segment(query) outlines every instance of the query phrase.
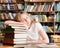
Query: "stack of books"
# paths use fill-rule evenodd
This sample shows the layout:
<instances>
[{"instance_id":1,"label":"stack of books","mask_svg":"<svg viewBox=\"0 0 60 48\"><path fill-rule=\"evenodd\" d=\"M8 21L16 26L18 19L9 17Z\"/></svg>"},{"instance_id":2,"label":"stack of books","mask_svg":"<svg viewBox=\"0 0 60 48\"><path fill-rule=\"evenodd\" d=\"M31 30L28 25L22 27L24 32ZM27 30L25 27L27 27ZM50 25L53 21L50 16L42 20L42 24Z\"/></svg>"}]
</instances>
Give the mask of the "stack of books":
<instances>
[{"instance_id":1,"label":"stack of books","mask_svg":"<svg viewBox=\"0 0 60 48\"><path fill-rule=\"evenodd\" d=\"M14 30L15 29L11 28L11 26L7 26L6 28L1 29L1 31L4 37L2 41L3 44L13 44L14 42L13 43L14 35Z\"/></svg>"},{"instance_id":2,"label":"stack of books","mask_svg":"<svg viewBox=\"0 0 60 48\"><path fill-rule=\"evenodd\" d=\"M4 35L3 44L17 44L15 45L22 44L26 44L27 36L28 36L27 32L27 28L26 25L22 24L24 23L13 22L15 23L12 22L8 24L10 25L4 29L1 30Z\"/></svg>"},{"instance_id":3,"label":"stack of books","mask_svg":"<svg viewBox=\"0 0 60 48\"><path fill-rule=\"evenodd\" d=\"M13 38L14 44L26 44L27 36L28 36L27 31L27 30L26 26L22 23L14 23L12 24L13 23L9 24L11 27L15 29L14 34L14 40Z\"/></svg>"}]
</instances>

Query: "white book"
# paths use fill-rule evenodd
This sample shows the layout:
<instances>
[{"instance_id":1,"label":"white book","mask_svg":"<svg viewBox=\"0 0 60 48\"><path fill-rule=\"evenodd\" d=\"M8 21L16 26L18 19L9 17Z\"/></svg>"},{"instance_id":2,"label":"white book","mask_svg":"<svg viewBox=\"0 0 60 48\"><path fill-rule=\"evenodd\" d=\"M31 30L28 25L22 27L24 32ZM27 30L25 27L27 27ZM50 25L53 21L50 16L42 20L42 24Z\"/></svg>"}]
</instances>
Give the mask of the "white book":
<instances>
[{"instance_id":1,"label":"white book","mask_svg":"<svg viewBox=\"0 0 60 48\"><path fill-rule=\"evenodd\" d=\"M28 11L30 7L30 5L28 5L26 11Z\"/></svg>"},{"instance_id":2,"label":"white book","mask_svg":"<svg viewBox=\"0 0 60 48\"><path fill-rule=\"evenodd\" d=\"M27 29L24 27L16 27L12 26L12 28L24 29Z\"/></svg>"},{"instance_id":3,"label":"white book","mask_svg":"<svg viewBox=\"0 0 60 48\"><path fill-rule=\"evenodd\" d=\"M14 44L26 44L26 41L21 41L19 42L14 42Z\"/></svg>"},{"instance_id":4,"label":"white book","mask_svg":"<svg viewBox=\"0 0 60 48\"><path fill-rule=\"evenodd\" d=\"M10 5L8 3L7 6L8 10L10 10Z\"/></svg>"},{"instance_id":5,"label":"white book","mask_svg":"<svg viewBox=\"0 0 60 48\"><path fill-rule=\"evenodd\" d=\"M29 30L23 29L17 29L19 28L15 29L14 33L15 32L18 32L16 31L21 32L27 32Z\"/></svg>"},{"instance_id":6,"label":"white book","mask_svg":"<svg viewBox=\"0 0 60 48\"><path fill-rule=\"evenodd\" d=\"M13 39L14 42L18 42L25 41L28 39Z\"/></svg>"},{"instance_id":7,"label":"white book","mask_svg":"<svg viewBox=\"0 0 60 48\"><path fill-rule=\"evenodd\" d=\"M26 32L27 34L27 31L13 31L16 32Z\"/></svg>"},{"instance_id":8,"label":"white book","mask_svg":"<svg viewBox=\"0 0 60 48\"><path fill-rule=\"evenodd\" d=\"M52 12L53 10L53 6L54 8L55 3L52 3L51 10Z\"/></svg>"},{"instance_id":9,"label":"white book","mask_svg":"<svg viewBox=\"0 0 60 48\"><path fill-rule=\"evenodd\" d=\"M16 27L15 31L28 31L25 29L18 29L20 28L17 29Z\"/></svg>"},{"instance_id":10,"label":"white book","mask_svg":"<svg viewBox=\"0 0 60 48\"><path fill-rule=\"evenodd\" d=\"M14 32L14 34L26 34L26 32Z\"/></svg>"},{"instance_id":11,"label":"white book","mask_svg":"<svg viewBox=\"0 0 60 48\"><path fill-rule=\"evenodd\" d=\"M16 13L13 13L14 18L16 15Z\"/></svg>"},{"instance_id":12,"label":"white book","mask_svg":"<svg viewBox=\"0 0 60 48\"><path fill-rule=\"evenodd\" d=\"M12 15L12 13L9 13L11 19L14 19Z\"/></svg>"},{"instance_id":13,"label":"white book","mask_svg":"<svg viewBox=\"0 0 60 48\"><path fill-rule=\"evenodd\" d=\"M28 34L14 34L14 38L23 38L21 39L27 38Z\"/></svg>"},{"instance_id":14,"label":"white book","mask_svg":"<svg viewBox=\"0 0 60 48\"><path fill-rule=\"evenodd\" d=\"M31 12L33 10L34 6L32 5L31 4L29 12Z\"/></svg>"},{"instance_id":15,"label":"white book","mask_svg":"<svg viewBox=\"0 0 60 48\"><path fill-rule=\"evenodd\" d=\"M8 25L12 26L16 26L15 27L17 26L18 27L22 26L20 27L23 27L27 26L23 24L19 24L14 22L15 23L11 23Z\"/></svg>"},{"instance_id":16,"label":"white book","mask_svg":"<svg viewBox=\"0 0 60 48\"><path fill-rule=\"evenodd\" d=\"M19 10L22 10L24 8L22 4L17 4Z\"/></svg>"}]
</instances>

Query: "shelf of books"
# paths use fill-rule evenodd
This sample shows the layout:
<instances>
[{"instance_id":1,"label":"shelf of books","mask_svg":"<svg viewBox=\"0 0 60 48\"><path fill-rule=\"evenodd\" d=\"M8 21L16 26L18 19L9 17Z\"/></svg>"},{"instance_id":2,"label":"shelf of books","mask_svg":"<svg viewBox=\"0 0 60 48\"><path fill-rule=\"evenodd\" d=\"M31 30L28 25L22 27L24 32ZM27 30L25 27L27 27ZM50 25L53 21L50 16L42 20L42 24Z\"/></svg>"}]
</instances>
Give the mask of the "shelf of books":
<instances>
[{"instance_id":1,"label":"shelf of books","mask_svg":"<svg viewBox=\"0 0 60 48\"><path fill-rule=\"evenodd\" d=\"M24 6L24 2L21 0L0 0L0 42L2 40L2 43L5 44L14 44L13 38L14 40L13 36L14 38L14 29L9 28L11 27L5 28L4 27L4 21L9 20L13 20L17 13L23 12ZM3 32L2 30L3 28ZM3 38L3 40L1 39ZM7 30L6 31L6 29L7 29ZM8 32L8 33L7 34L7 32ZM12 32L12 33L11 34L11 32ZM22 40L22 39L21 38L21 40Z\"/></svg>"},{"instance_id":2,"label":"shelf of books","mask_svg":"<svg viewBox=\"0 0 60 48\"><path fill-rule=\"evenodd\" d=\"M30 16L34 16L37 15L39 19L39 22L42 24L45 31L48 35L49 36L50 35L54 35L52 36L50 37L54 39L54 43L55 41L55 40L53 36L55 35L59 36L60 35L59 30L59 26L60 22L59 24L60 16L59 17L60 13L59 15L60 11L60 0L24 0L25 2L24 12L26 12L33 15ZM58 16L58 17L57 18L57 16ZM57 24L58 24L58 25L57 26ZM60 41L59 40L59 42L60 42Z\"/></svg>"},{"instance_id":3,"label":"shelf of books","mask_svg":"<svg viewBox=\"0 0 60 48\"><path fill-rule=\"evenodd\" d=\"M53 2L55 0L25 0L23 1L30 2Z\"/></svg>"},{"instance_id":4,"label":"shelf of books","mask_svg":"<svg viewBox=\"0 0 60 48\"><path fill-rule=\"evenodd\" d=\"M9 20L13 20L17 13L25 12L29 13L29 14L32 20L33 15L34 16L38 16L40 24L41 23L42 24L45 31L48 35L48 36L52 38L53 41L54 39L54 43L55 41L56 43L59 39L59 43L60 42L59 38L60 40L60 0L0 0L0 23L3 22L0 26L0 28L3 28L3 26L2 26L4 22L4 21ZM6 38L7 38L8 34L7 34ZM10 43L12 44L14 43L12 42ZM57 38L54 37L58 36ZM11 36L13 34L12 32ZM56 39L58 40L56 41L55 39ZM18 41L20 40L19 38ZM10 35L9 37L11 37ZM14 40L16 41L16 39ZM9 43L11 42L7 42ZM19 32L18 31L18 33L19 33ZM16 33L16 35L17 35L17 34ZM56 35L57 36L55 36L55 35ZM5 39L5 40L6 40L7 39ZM8 38L8 40L9 40L9 39ZM25 42L25 39L24 40ZM6 43L6 42L5 41L5 43ZM18 43L19 42L17 42L17 43ZM15 42L15 43L16 43L16 42Z\"/></svg>"},{"instance_id":5,"label":"shelf of books","mask_svg":"<svg viewBox=\"0 0 60 48\"><path fill-rule=\"evenodd\" d=\"M55 33L55 36L53 36L54 40L56 43L60 43L60 26L59 28L60 24L60 0L55 0L54 11L55 11L54 18L54 23L55 23L54 28L55 32L54 30Z\"/></svg>"}]
</instances>

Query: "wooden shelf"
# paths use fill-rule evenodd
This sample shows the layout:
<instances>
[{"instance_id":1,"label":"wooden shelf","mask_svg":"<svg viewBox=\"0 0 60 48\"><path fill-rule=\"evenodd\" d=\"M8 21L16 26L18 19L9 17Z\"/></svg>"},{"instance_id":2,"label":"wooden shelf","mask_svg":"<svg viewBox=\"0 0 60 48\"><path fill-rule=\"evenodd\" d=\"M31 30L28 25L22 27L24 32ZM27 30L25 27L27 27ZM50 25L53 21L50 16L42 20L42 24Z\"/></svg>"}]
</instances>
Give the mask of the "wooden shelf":
<instances>
[{"instance_id":1,"label":"wooden shelf","mask_svg":"<svg viewBox=\"0 0 60 48\"><path fill-rule=\"evenodd\" d=\"M60 32L56 31L58 32L55 32L55 34L59 34Z\"/></svg>"},{"instance_id":2,"label":"wooden shelf","mask_svg":"<svg viewBox=\"0 0 60 48\"><path fill-rule=\"evenodd\" d=\"M54 13L53 12L55 11L39 11L41 12L36 12L39 13L50 12ZM29 12L27 13L31 13L32 12ZM33 13L37 13L35 12L34 12Z\"/></svg>"},{"instance_id":3,"label":"wooden shelf","mask_svg":"<svg viewBox=\"0 0 60 48\"><path fill-rule=\"evenodd\" d=\"M20 12L24 12L21 10L0 10L0 13L4 12L8 12L6 13L11 12L15 13Z\"/></svg>"},{"instance_id":4,"label":"wooden shelf","mask_svg":"<svg viewBox=\"0 0 60 48\"><path fill-rule=\"evenodd\" d=\"M1 4L17 4L15 3L0 3Z\"/></svg>"},{"instance_id":5,"label":"wooden shelf","mask_svg":"<svg viewBox=\"0 0 60 48\"><path fill-rule=\"evenodd\" d=\"M60 22L55 22L55 24L60 24Z\"/></svg>"},{"instance_id":6,"label":"wooden shelf","mask_svg":"<svg viewBox=\"0 0 60 48\"><path fill-rule=\"evenodd\" d=\"M45 32L49 35L54 35L54 32Z\"/></svg>"},{"instance_id":7,"label":"wooden shelf","mask_svg":"<svg viewBox=\"0 0 60 48\"><path fill-rule=\"evenodd\" d=\"M60 11L55 10L57 11L54 12L60 12Z\"/></svg>"},{"instance_id":8,"label":"wooden shelf","mask_svg":"<svg viewBox=\"0 0 60 48\"><path fill-rule=\"evenodd\" d=\"M44 12L45 11L41 12L28 12L26 13L35 14L50 14L54 15L54 11Z\"/></svg>"},{"instance_id":9,"label":"wooden shelf","mask_svg":"<svg viewBox=\"0 0 60 48\"><path fill-rule=\"evenodd\" d=\"M55 2L60 2L60 0L55 0Z\"/></svg>"},{"instance_id":10,"label":"wooden shelf","mask_svg":"<svg viewBox=\"0 0 60 48\"><path fill-rule=\"evenodd\" d=\"M41 22L39 23L46 24L54 24L54 22Z\"/></svg>"},{"instance_id":11,"label":"wooden shelf","mask_svg":"<svg viewBox=\"0 0 60 48\"><path fill-rule=\"evenodd\" d=\"M37 2L38 3L43 2L41 3L46 2L55 2L52 0L45 1L39 0L41 1L24 1L27 3L29 2L32 3L30 2L35 3Z\"/></svg>"}]
</instances>

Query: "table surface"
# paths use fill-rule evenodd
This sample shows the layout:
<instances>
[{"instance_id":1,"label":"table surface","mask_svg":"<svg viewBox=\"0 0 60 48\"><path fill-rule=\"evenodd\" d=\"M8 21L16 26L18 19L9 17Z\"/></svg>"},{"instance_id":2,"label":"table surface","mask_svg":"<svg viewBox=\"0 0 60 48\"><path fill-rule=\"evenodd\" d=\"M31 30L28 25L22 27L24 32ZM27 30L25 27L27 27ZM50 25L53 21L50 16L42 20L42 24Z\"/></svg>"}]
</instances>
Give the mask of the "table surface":
<instances>
[{"instance_id":1,"label":"table surface","mask_svg":"<svg viewBox=\"0 0 60 48\"><path fill-rule=\"evenodd\" d=\"M14 48L14 46L12 45L4 45L0 44L0 48ZM57 47L58 45L59 47L60 48L60 43L56 43Z\"/></svg>"}]
</instances>

